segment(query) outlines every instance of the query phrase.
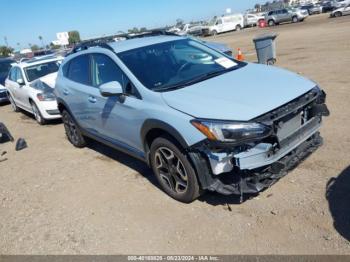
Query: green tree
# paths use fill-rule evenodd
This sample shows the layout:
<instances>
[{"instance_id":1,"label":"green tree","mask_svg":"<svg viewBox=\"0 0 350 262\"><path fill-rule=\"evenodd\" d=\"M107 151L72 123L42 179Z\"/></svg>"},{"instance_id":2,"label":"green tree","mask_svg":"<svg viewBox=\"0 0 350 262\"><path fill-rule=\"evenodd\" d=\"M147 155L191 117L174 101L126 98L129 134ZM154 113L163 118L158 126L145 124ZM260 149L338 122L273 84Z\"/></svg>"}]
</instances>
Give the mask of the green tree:
<instances>
[{"instance_id":1,"label":"green tree","mask_svg":"<svg viewBox=\"0 0 350 262\"><path fill-rule=\"evenodd\" d=\"M71 31L67 34L69 35L69 39L68 40L70 45L79 43L81 41L80 34L78 31L74 30L75 31Z\"/></svg>"},{"instance_id":2,"label":"green tree","mask_svg":"<svg viewBox=\"0 0 350 262\"><path fill-rule=\"evenodd\" d=\"M0 57L7 57L13 52L13 48L5 46L0 46Z\"/></svg>"},{"instance_id":3,"label":"green tree","mask_svg":"<svg viewBox=\"0 0 350 262\"><path fill-rule=\"evenodd\" d=\"M31 49L33 52L39 50L40 48L38 45L34 44L35 45L31 45Z\"/></svg>"},{"instance_id":4,"label":"green tree","mask_svg":"<svg viewBox=\"0 0 350 262\"><path fill-rule=\"evenodd\" d=\"M179 18L176 20L176 27L180 28L181 27L183 26L184 22L185 21Z\"/></svg>"},{"instance_id":5,"label":"green tree","mask_svg":"<svg viewBox=\"0 0 350 262\"><path fill-rule=\"evenodd\" d=\"M55 45L52 43L50 43L50 48L53 49L60 49L61 46L59 45Z\"/></svg>"},{"instance_id":6,"label":"green tree","mask_svg":"<svg viewBox=\"0 0 350 262\"><path fill-rule=\"evenodd\" d=\"M136 27L133 28L128 30L128 33L132 34L132 33L136 34L140 32L140 30Z\"/></svg>"}]
</instances>

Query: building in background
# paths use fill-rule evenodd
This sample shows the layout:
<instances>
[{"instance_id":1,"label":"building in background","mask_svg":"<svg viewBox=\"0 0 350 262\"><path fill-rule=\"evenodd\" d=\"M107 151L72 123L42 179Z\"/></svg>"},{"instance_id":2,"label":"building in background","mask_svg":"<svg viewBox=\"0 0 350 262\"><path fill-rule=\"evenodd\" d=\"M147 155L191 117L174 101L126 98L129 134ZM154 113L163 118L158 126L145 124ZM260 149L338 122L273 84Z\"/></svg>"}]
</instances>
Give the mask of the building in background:
<instances>
[{"instance_id":1,"label":"building in background","mask_svg":"<svg viewBox=\"0 0 350 262\"><path fill-rule=\"evenodd\" d=\"M56 33L57 40L52 41L53 46L54 45L65 46L69 45L69 36L68 32L58 32L60 33Z\"/></svg>"}]
</instances>

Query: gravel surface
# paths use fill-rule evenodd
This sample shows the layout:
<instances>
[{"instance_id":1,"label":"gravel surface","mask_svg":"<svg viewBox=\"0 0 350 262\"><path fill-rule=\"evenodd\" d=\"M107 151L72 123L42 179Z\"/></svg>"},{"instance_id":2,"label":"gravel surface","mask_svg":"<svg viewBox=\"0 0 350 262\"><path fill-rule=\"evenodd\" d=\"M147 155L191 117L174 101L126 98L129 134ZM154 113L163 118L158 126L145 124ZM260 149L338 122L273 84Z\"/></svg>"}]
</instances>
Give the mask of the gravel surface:
<instances>
[{"instance_id":1,"label":"gravel surface","mask_svg":"<svg viewBox=\"0 0 350 262\"><path fill-rule=\"evenodd\" d=\"M310 16L304 23L284 25L266 29L253 28L205 39L226 43L233 48L240 47L249 61L256 61L252 38L264 32L275 32L279 34L277 41L278 66L297 72L316 81L328 94L328 105L332 115L324 121L322 132L325 142L323 146L287 176L258 196L239 204L236 197L225 197L212 193L188 205L179 203L171 199L158 188L150 170L142 163L116 151L95 143L84 149L76 149L66 140L62 124L58 122L40 127L29 114L13 113L9 105L0 106L0 121L5 122L15 138L24 137L30 147L16 153L13 143L0 144L0 152L7 151L0 159L9 159L0 163L0 253L7 254L204 254L350 254L349 234L350 228L349 191L350 179L350 88L350 16L337 19L328 19L327 15ZM338 179L330 184L327 195L327 184L333 177Z\"/></svg>"}]
</instances>

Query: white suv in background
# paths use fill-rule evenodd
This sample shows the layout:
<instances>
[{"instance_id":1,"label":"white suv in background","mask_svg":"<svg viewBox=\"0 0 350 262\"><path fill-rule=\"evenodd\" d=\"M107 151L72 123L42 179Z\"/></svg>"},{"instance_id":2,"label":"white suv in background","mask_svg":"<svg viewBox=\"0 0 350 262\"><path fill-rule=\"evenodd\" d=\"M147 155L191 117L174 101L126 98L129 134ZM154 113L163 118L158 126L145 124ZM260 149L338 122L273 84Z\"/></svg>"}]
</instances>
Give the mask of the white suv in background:
<instances>
[{"instance_id":1,"label":"white suv in background","mask_svg":"<svg viewBox=\"0 0 350 262\"><path fill-rule=\"evenodd\" d=\"M8 91L11 104L14 111L18 112L20 108L30 113L32 113L39 124L45 124L49 120L61 118L57 105L56 98L53 92L58 71L62 58L53 57L53 56L51 57L46 57L42 59L35 59L16 64L14 64L5 82L5 86Z\"/></svg>"}]
</instances>

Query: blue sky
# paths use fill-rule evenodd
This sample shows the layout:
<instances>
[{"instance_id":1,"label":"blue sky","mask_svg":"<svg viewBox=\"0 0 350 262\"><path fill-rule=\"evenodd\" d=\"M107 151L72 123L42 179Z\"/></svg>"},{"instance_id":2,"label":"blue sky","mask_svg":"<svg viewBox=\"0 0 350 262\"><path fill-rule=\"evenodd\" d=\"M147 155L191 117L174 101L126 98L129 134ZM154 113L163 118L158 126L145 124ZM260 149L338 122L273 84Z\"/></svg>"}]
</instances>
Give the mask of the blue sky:
<instances>
[{"instance_id":1,"label":"blue sky","mask_svg":"<svg viewBox=\"0 0 350 262\"><path fill-rule=\"evenodd\" d=\"M46 44L47 44L56 38L56 33L65 31L76 30L80 32L82 39L86 38L98 36L105 34L113 34L121 30L125 31L129 28L135 27L141 27L154 28L169 24L174 24L177 18L181 18L187 21L202 19L208 19L214 16L223 14L227 8L231 8L233 13L243 11L254 6L255 3L262 3L267 2L260 0L1 0L3 11L0 16L0 45L4 45L4 37L6 36L9 45L16 48L19 41L22 48L28 46L28 43L35 44L41 44L37 36L42 35Z\"/></svg>"}]
</instances>

